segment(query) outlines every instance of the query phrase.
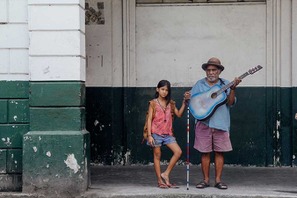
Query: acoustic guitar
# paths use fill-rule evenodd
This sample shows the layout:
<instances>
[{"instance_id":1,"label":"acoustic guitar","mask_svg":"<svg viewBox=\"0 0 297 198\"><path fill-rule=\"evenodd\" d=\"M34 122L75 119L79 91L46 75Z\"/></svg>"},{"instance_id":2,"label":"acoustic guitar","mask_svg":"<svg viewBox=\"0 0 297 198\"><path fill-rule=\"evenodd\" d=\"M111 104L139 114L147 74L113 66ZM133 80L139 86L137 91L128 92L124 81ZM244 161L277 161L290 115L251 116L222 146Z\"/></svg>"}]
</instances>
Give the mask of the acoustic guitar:
<instances>
[{"instance_id":1,"label":"acoustic guitar","mask_svg":"<svg viewBox=\"0 0 297 198\"><path fill-rule=\"evenodd\" d=\"M213 86L207 91L201 93L197 93L191 96L191 98L189 104L189 108L191 113L196 119L201 121L207 119L213 115L217 108L227 102L227 94L224 92L234 84L234 80L226 85L222 86L218 85L217 84ZM263 67L259 65L255 67L250 69L239 77L238 78L242 80L244 78L249 75L253 74L263 68Z\"/></svg>"}]
</instances>

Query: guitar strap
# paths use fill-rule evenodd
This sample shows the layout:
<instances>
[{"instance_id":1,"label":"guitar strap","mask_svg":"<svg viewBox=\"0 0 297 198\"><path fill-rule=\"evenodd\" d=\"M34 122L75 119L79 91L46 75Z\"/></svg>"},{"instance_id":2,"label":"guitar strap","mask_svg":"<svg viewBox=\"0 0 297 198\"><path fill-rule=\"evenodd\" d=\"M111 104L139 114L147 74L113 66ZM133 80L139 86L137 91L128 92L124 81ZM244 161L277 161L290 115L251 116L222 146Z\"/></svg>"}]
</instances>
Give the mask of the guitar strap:
<instances>
[{"instance_id":1,"label":"guitar strap","mask_svg":"<svg viewBox=\"0 0 297 198\"><path fill-rule=\"evenodd\" d=\"M224 81L220 78L219 79L221 83L220 85L223 86L225 85ZM227 90L223 91L226 93L227 96ZM228 99L227 99L225 103L229 102L228 101Z\"/></svg>"},{"instance_id":2,"label":"guitar strap","mask_svg":"<svg viewBox=\"0 0 297 198\"><path fill-rule=\"evenodd\" d=\"M221 83L220 85L223 86L225 85L224 81L220 78L219 79ZM227 90L225 90L226 95L227 94Z\"/></svg>"}]
</instances>

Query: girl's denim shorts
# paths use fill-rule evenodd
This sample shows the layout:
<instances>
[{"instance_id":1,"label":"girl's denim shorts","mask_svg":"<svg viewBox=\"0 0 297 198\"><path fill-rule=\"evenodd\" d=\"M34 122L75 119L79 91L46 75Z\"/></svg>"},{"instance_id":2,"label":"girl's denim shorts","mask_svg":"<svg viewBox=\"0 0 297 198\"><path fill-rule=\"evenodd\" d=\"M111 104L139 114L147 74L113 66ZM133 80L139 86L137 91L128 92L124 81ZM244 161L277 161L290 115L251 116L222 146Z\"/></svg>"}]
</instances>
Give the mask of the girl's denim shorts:
<instances>
[{"instance_id":1,"label":"girl's denim shorts","mask_svg":"<svg viewBox=\"0 0 297 198\"><path fill-rule=\"evenodd\" d=\"M159 147L163 145L171 144L172 143L176 143L176 141L175 137L174 137L170 135L158 135L153 133L152 136L154 140L154 147ZM147 145L150 146L150 145L147 140Z\"/></svg>"}]
</instances>

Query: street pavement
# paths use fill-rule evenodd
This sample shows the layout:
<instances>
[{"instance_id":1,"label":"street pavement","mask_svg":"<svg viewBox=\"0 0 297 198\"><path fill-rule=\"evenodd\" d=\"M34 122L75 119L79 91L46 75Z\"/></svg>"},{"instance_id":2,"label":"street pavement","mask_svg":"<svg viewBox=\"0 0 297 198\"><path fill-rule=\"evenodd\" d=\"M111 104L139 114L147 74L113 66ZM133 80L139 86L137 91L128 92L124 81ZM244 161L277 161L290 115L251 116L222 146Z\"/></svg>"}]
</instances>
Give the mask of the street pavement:
<instances>
[{"instance_id":1,"label":"street pavement","mask_svg":"<svg viewBox=\"0 0 297 198\"><path fill-rule=\"evenodd\" d=\"M175 189L161 189L157 187L157 182L153 165L143 166L145 165L134 165L132 166L93 166L91 174L91 188L80 198L106 198L111 197L116 198L133 197L138 198L159 197L157 198L166 197L207 198L288 198L297 197L297 167L249 167L233 166L227 165L224 167L222 181L228 185L228 190L221 190L214 187L214 165L211 166L211 175L210 187L203 189L197 189L196 184L202 180L201 166L195 165L190 165L190 180L189 189L187 189L187 170L185 165L179 165L174 168L170 176L171 182L176 184L181 188ZM166 167L162 165L163 172Z\"/></svg>"},{"instance_id":2,"label":"street pavement","mask_svg":"<svg viewBox=\"0 0 297 198\"><path fill-rule=\"evenodd\" d=\"M196 189L196 184L202 180L202 176L200 166L196 165L190 165L190 178L189 189L187 189L187 181L186 176L187 170L185 165L179 165L174 168L170 176L171 182L176 184L181 188L175 189L171 188L167 189L161 189L157 187L157 183L153 165L110 166L96 165L91 167L91 184L89 189L83 194L75 198L153 198L240 198L297 198L297 167L251 167L233 166L227 165L224 167L222 181L228 185L228 190L221 190L214 187L214 165L211 166L211 175L210 187L203 189ZM0 198L38 198L51 197L47 195L30 195L30 194L2 192ZM163 172L166 167L162 165Z\"/></svg>"}]
</instances>

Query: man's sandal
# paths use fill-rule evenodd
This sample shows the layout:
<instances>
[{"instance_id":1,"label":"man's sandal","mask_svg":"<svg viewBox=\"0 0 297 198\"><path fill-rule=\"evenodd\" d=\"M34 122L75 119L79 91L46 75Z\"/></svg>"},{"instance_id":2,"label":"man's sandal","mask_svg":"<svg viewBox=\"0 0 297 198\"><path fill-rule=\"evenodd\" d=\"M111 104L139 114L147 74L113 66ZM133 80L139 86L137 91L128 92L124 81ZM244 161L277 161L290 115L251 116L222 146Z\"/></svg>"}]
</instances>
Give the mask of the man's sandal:
<instances>
[{"instance_id":1,"label":"man's sandal","mask_svg":"<svg viewBox=\"0 0 297 198\"><path fill-rule=\"evenodd\" d=\"M228 189L228 186L225 184L221 182L219 182L215 184L215 187L222 190Z\"/></svg>"},{"instance_id":2,"label":"man's sandal","mask_svg":"<svg viewBox=\"0 0 297 198\"><path fill-rule=\"evenodd\" d=\"M201 189L209 187L210 185L204 181L202 181L196 185L196 189L197 188Z\"/></svg>"}]
</instances>

